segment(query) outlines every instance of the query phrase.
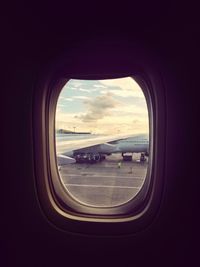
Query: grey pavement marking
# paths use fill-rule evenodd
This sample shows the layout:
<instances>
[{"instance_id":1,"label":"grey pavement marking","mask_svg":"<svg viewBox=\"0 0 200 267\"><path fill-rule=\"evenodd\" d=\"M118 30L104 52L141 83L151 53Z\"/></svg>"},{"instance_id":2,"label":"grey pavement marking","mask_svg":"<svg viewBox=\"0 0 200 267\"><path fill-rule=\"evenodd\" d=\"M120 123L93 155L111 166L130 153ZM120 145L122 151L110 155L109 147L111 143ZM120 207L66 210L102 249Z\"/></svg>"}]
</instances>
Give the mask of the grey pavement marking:
<instances>
[{"instance_id":1,"label":"grey pavement marking","mask_svg":"<svg viewBox=\"0 0 200 267\"><path fill-rule=\"evenodd\" d=\"M93 187L100 188L98 187L109 188L124 188L129 189L136 188L134 189L139 189L142 187L137 187L123 186L113 186L99 185L91 185L77 184L67 184L65 183L66 186L70 186L81 187Z\"/></svg>"},{"instance_id":2,"label":"grey pavement marking","mask_svg":"<svg viewBox=\"0 0 200 267\"><path fill-rule=\"evenodd\" d=\"M123 179L135 179L144 180L145 178L145 177L143 178L138 176L136 177L132 176L134 177L117 177L116 175L114 176L100 175L102 174L97 175L91 174L87 173L89 174L61 174L62 177L68 177L72 176L77 177L82 177L84 175L89 175L87 176L91 175L91 178L106 177L112 178ZM88 178L90 178L89 176Z\"/></svg>"}]
</instances>

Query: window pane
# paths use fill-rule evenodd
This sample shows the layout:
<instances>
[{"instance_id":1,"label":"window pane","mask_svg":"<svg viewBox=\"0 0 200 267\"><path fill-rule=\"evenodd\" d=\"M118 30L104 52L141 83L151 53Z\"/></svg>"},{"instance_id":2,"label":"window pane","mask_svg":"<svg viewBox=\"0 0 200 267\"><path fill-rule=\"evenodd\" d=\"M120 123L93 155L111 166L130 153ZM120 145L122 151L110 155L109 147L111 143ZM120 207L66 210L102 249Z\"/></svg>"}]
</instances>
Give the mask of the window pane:
<instances>
[{"instance_id":1,"label":"window pane","mask_svg":"<svg viewBox=\"0 0 200 267\"><path fill-rule=\"evenodd\" d=\"M56 113L56 145L57 161L60 178L69 194L78 201L89 206L104 207L111 207L123 204L133 198L141 189L146 176L148 164L149 142L149 128L147 104L142 90L139 86L130 76L126 78L103 80L77 80L73 79L69 80L63 88L58 99Z\"/></svg>"}]
</instances>

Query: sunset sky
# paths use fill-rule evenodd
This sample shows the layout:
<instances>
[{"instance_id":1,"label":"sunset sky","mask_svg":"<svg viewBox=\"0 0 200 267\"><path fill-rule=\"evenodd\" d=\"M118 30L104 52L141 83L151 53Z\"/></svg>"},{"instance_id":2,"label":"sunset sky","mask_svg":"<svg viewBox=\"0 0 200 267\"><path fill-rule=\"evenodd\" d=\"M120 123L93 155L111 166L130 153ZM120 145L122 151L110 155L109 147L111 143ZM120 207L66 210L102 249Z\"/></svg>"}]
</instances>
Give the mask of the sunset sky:
<instances>
[{"instance_id":1,"label":"sunset sky","mask_svg":"<svg viewBox=\"0 0 200 267\"><path fill-rule=\"evenodd\" d=\"M73 79L69 80L63 88L58 99L56 114L56 129L64 129L78 132L83 131L91 132L95 134L107 134L128 133L132 134L139 133L148 133L148 114L146 102L143 92L137 83L132 78L129 77L125 78L105 80L75 80Z\"/></svg>"}]
</instances>

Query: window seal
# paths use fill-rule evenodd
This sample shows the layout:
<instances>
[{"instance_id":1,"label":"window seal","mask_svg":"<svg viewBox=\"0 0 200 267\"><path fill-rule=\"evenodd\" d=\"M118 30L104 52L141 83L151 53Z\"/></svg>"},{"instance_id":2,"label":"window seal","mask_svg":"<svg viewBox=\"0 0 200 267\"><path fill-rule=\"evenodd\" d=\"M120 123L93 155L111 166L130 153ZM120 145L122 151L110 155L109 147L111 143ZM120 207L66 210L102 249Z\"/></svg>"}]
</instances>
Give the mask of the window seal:
<instances>
[{"instance_id":1,"label":"window seal","mask_svg":"<svg viewBox=\"0 0 200 267\"><path fill-rule=\"evenodd\" d=\"M122 205L123 207L120 212L121 205L116 208L117 212L113 214L106 208L96 208L92 209L76 203L76 207L79 206L78 210L74 208L74 204L70 205L58 197L55 188L55 183L54 179L55 175L59 175L57 168L55 168L56 159L55 158L55 144L51 140L55 139L54 129L55 119L55 106L57 101L56 97L67 80L65 77L61 78L56 75L47 79L38 86L34 97L33 114L34 144L34 157L35 163L36 189L40 206L47 218L60 228L66 230L71 230L77 232L85 232L98 234L98 223L103 223L105 232L111 234L113 231L115 234L120 232L116 223L122 223L131 226L134 224L134 229L140 229L143 225L147 217L151 218L158 206L156 202L161 196L163 181L162 177L164 169L164 154L160 156L159 151L165 149L165 140L161 138L159 133L165 129L165 115L166 107L164 94L159 93L158 88L155 92L155 87L164 89L161 79L152 80L144 71L134 72L133 77L143 90L146 99L149 98L147 102L149 118L149 140L150 144L151 160L148 168L151 172L145 180L149 183L146 196L141 203L144 205L134 204L135 198L127 203ZM102 76L94 75L86 75L88 79L102 79ZM83 226L77 230L78 221ZM129 232L131 227L127 227L123 232ZM93 226L90 230L87 229L89 223ZM141 198L142 190L136 195ZM112 78L118 78L118 75L112 75ZM158 112L160 106L162 113ZM61 189L64 185L59 184ZM83 75L79 77L83 80ZM63 189L62 194L66 194ZM115 226L112 230L113 222ZM160 157L158 161L158 153ZM102 215L102 210L105 213Z\"/></svg>"}]
</instances>

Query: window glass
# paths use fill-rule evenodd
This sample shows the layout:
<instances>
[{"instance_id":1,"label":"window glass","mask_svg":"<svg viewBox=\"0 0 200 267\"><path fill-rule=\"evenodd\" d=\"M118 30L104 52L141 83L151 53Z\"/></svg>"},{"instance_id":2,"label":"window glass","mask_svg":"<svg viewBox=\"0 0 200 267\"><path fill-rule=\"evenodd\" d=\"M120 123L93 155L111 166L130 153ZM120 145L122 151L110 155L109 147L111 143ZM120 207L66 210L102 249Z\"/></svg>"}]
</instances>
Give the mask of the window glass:
<instances>
[{"instance_id":1,"label":"window glass","mask_svg":"<svg viewBox=\"0 0 200 267\"><path fill-rule=\"evenodd\" d=\"M149 144L149 127L147 103L142 90L132 77L103 80L78 80L72 79L67 82L63 88L60 94L57 102L55 127L57 163L60 178L68 193L76 200L86 205L97 207L114 207L125 203L136 196L141 189L146 177L148 164Z\"/></svg>"}]
</instances>

